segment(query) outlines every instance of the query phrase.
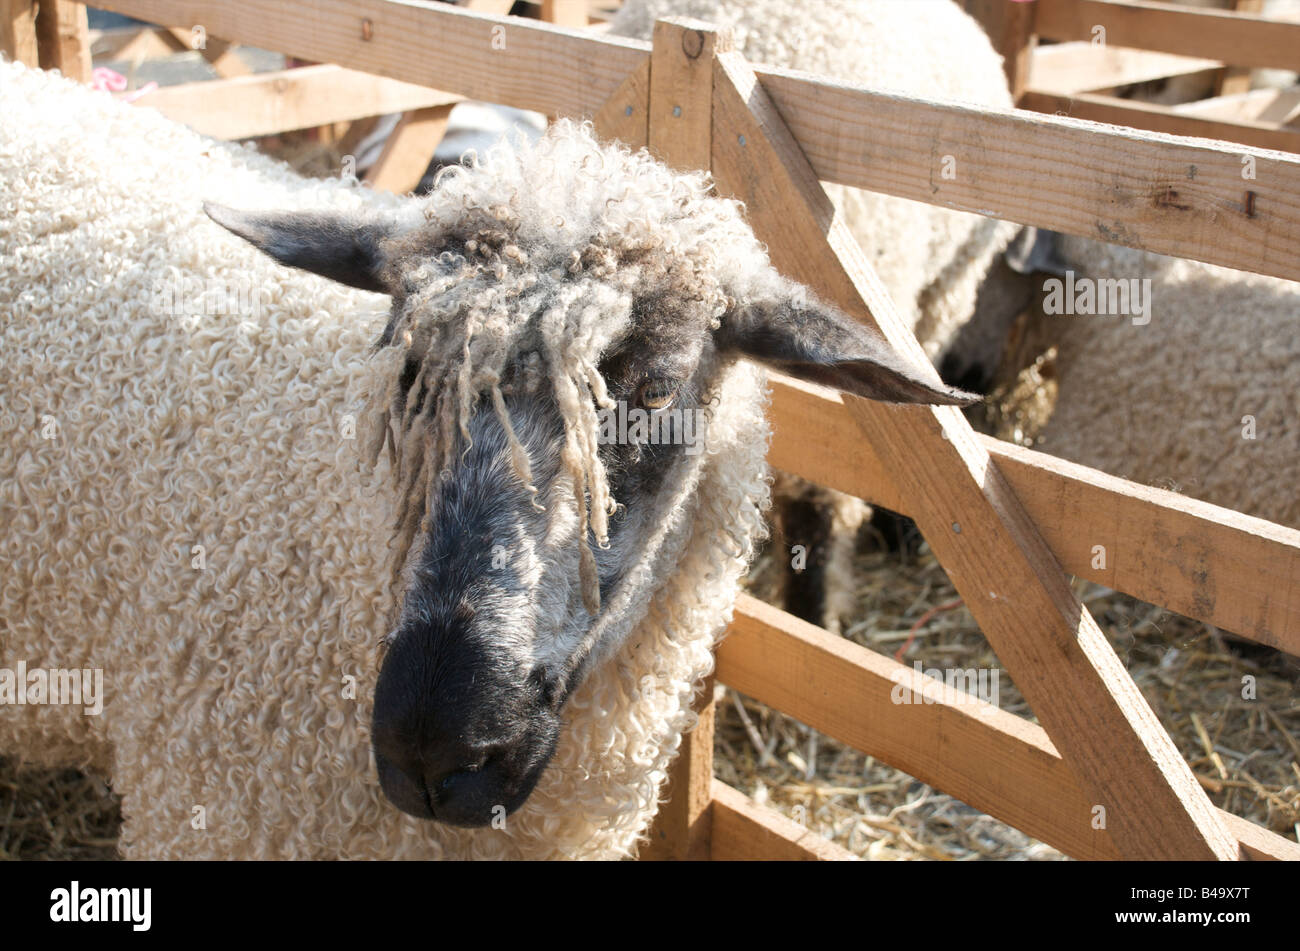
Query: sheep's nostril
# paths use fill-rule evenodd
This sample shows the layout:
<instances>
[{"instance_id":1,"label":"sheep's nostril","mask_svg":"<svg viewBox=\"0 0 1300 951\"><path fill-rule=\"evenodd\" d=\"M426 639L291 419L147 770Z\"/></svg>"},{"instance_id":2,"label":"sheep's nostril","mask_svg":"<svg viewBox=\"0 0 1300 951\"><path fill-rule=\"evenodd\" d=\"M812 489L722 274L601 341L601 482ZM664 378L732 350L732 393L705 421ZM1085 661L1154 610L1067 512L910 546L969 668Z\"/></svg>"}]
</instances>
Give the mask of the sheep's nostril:
<instances>
[{"instance_id":1,"label":"sheep's nostril","mask_svg":"<svg viewBox=\"0 0 1300 951\"><path fill-rule=\"evenodd\" d=\"M460 785L476 774L481 772L487 765L490 757L486 757L444 775L436 784L437 789L440 795L446 795L452 792Z\"/></svg>"}]
</instances>

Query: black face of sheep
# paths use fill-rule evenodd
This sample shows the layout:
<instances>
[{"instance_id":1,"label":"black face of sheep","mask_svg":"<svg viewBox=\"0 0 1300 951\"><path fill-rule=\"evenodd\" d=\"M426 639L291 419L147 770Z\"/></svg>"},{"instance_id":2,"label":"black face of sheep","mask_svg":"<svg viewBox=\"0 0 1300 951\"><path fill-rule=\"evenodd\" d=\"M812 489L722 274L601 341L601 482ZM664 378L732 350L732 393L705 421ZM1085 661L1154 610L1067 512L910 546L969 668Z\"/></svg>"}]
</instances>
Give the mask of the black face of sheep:
<instances>
[{"instance_id":1,"label":"black face of sheep","mask_svg":"<svg viewBox=\"0 0 1300 951\"><path fill-rule=\"evenodd\" d=\"M689 458L701 452L715 386L723 369L738 357L749 357L798 377L884 401L941 404L968 403L967 395L927 381L875 335L769 271L747 288L720 288L723 314L705 304L697 273L687 281L671 267L657 272L662 279L633 289L631 311L593 356L606 414L597 453L616 507L605 528L607 544L582 512L584 496L593 511L600 504L590 482L575 497L571 435L560 389L536 383L557 375L558 350L540 355L522 344L502 362L492 399L450 400L471 407L448 430L456 442L427 491L431 516L412 544L400 622L390 638L374 696L373 745L382 789L394 805L413 816L478 827L519 807L532 791L556 747L562 706L597 658L609 657L613 645L598 643L602 610L655 532L658 500ZM379 345L400 346L403 315L410 313L429 262L474 259L475 239L465 234L398 234L395 225L319 215L242 213L212 206L207 211L216 221L279 260L352 286L393 295L393 317ZM402 401L433 406L428 381L457 376L423 374L421 359L408 355L401 381L392 387ZM474 272L490 286L497 264Z\"/></svg>"}]
</instances>

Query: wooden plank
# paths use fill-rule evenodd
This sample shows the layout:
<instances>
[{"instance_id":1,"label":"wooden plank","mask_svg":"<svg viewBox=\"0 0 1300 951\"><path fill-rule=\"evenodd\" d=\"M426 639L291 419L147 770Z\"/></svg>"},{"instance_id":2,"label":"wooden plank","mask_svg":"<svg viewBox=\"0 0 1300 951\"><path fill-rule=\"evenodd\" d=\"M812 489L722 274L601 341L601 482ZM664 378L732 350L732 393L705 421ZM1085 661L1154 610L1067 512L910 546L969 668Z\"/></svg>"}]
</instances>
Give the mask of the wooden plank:
<instances>
[{"instance_id":1,"label":"wooden plank","mask_svg":"<svg viewBox=\"0 0 1300 951\"><path fill-rule=\"evenodd\" d=\"M648 139L648 124L650 81L650 59L640 65L595 113L592 120L597 133L602 139L619 141L634 150L645 146Z\"/></svg>"},{"instance_id":2,"label":"wooden plank","mask_svg":"<svg viewBox=\"0 0 1300 951\"><path fill-rule=\"evenodd\" d=\"M1090 799L1041 727L977 698L952 693L931 677L742 594L729 633L719 646L717 676L721 682L841 742L881 760L1079 859L1115 859L1121 857L1106 831L1093 829ZM1218 813L1239 843L1252 857L1300 860L1300 846L1231 813Z\"/></svg>"},{"instance_id":3,"label":"wooden plank","mask_svg":"<svg viewBox=\"0 0 1300 951\"><path fill-rule=\"evenodd\" d=\"M1005 72L1014 103L1028 86L1030 69L1036 45L1035 22L1037 4L1032 2L1009 3L1004 0L964 0L964 9L983 27L994 48L1003 58Z\"/></svg>"},{"instance_id":4,"label":"wooden plank","mask_svg":"<svg viewBox=\"0 0 1300 951\"><path fill-rule=\"evenodd\" d=\"M413 191L419 184L431 162L435 151L445 132L453 104L443 104L415 110L404 114L386 140L379 157L365 175L365 181L375 188L401 194Z\"/></svg>"},{"instance_id":5,"label":"wooden plank","mask_svg":"<svg viewBox=\"0 0 1300 951\"><path fill-rule=\"evenodd\" d=\"M87 10L84 4L67 0L39 0L37 22L38 55L43 69L57 69L65 76L78 82L90 82L92 69L88 32Z\"/></svg>"},{"instance_id":6,"label":"wooden plank","mask_svg":"<svg viewBox=\"0 0 1300 951\"><path fill-rule=\"evenodd\" d=\"M1245 92L1250 89L1252 70L1246 67L1230 66L1220 71L1216 83L1216 96L1222 96ZM1264 0L1229 0L1231 9L1237 13L1263 14Z\"/></svg>"},{"instance_id":7,"label":"wooden plank","mask_svg":"<svg viewBox=\"0 0 1300 951\"><path fill-rule=\"evenodd\" d=\"M248 75L253 71L234 51L235 43L206 34L206 27L200 24L192 27L174 27L169 29L177 42L183 44L186 49L197 51L212 67L219 77L228 78Z\"/></svg>"},{"instance_id":8,"label":"wooden plank","mask_svg":"<svg viewBox=\"0 0 1300 951\"><path fill-rule=\"evenodd\" d=\"M587 0L541 0L541 8L540 17L543 21L570 28L585 28L588 24L588 8Z\"/></svg>"},{"instance_id":9,"label":"wooden plank","mask_svg":"<svg viewBox=\"0 0 1300 951\"><path fill-rule=\"evenodd\" d=\"M650 67L649 150L657 159L678 170L708 170L711 158L711 119L713 62L716 54L728 50L731 41L727 34L717 34L705 23L684 18L659 20L654 26L654 44Z\"/></svg>"},{"instance_id":10,"label":"wooden plank","mask_svg":"<svg viewBox=\"0 0 1300 951\"><path fill-rule=\"evenodd\" d=\"M1173 107L1175 111L1181 114L1206 118L1264 123L1276 128L1292 120L1294 114L1300 107L1300 88L1280 89L1263 88L1240 93L1181 104Z\"/></svg>"},{"instance_id":11,"label":"wooden plank","mask_svg":"<svg viewBox=\"0 0 1300 951\"><path fill-rule=\"evenodd\" d=\"M1221 67L1219 61L1080 41L1071 41L1036 48L1032 60L1028 85L1037 90L1066 95L1078 92L1097 92L1131 84L1203 72Z\"/></svg>"},{"instance_id":12,"label":"wooden plank","mask_svg":"<svg viewBox=\"0 0 1300 951\"><path fill-rule=\"evenodd\" d=\"M759 74L821 178L944 206L1292 279L1300 278L1300 159L1221 143L1193 143L1158 134L1027 112L1010 113L896 97L812 79L784 70L760 69ZM593 115L649 56L645 43L588 36L514 18L503 19L393 0L361 0L345 9L340 0L322 0L311 31L298 30L298 19L267 0L233 0L226 4L155 0L104 0L109 8L146 18L207 14L213 31L300 56L434 86L467 96L555 114ZM960 160L962 172L951 180L938 176L939 160L948 153ZM1239 173L1244 155L1255 159L1257 174L1246 189ZM501 25L510 56L492 51L492 27ZM359 39L361 22L370 21L370 40Z\"/></svg>"},{"instance_id":13,"label":"wooden plank","mask_svg":"<svg viewBox=\"0 0 1300 951\"><path fill-rule=\"evenodd\" d=\"M1037 30L1041 37L1059 40L1092 40L1096 26L1105 28L1104 42L1109 45L1147 49L1219 60L1233 66L1300 70L1300 24L1274 20L1261 16L1224 10L1180 8L1170 4L1133 0L1038 0Z\"/></svg>"},{"instance_id":14,"label":"wooden plank","mask_svg":"<svg viewBox=\"0 0 1300 951\"><path fill-rule=\"evenodd\" d=\"M759 805L747 796L722 782L715 779L712 784L714 837L711 859L715 861L857 861L857 856L783 816Z\"/></svg>"},{"instance_id":15,"label":"wooden plank","mask_svg":"<svg viewBox=\"0 0 1300 951\"><path fill-rule=\"evenodd\" d=\"M317 62L328 63L454 92L465 97L558 115L592 115L649 55L649 44L615 37L596 38L577 31L525 19L482 14L439 3L422 3L415 0L315 0L311 6L310 29L304 29L303 13L298 7L271 0L103 0L98 6L149 21L173 25L204 24L210 34Z\"/></svg>"},{"instance_id":16,"label":"wooden plank","mask_svg":"<svg viewBox=\"0 0 1300 951\"><path fill-rule=\"evenodd\" d=\"M1068 572L1300 657L1300 531L1156 488L1142 486L1070 462L987 437L979 439L1043 535L1056 558ZM840 393L774 374L770 415L774 433L768 460L773 466L909 516L913 512L875 450L860 438ZM1104 546L1105 563L1098 562L1097 545Z\"/></svg>"},{"instance_id":17,"label":"wooden plank","mask_svg":"<svg viewBox=\"0 0 1300 951\"><path fill-rule=\"evenodd\" d=\"M681 170L707 168L711 156L709 135L714 55L730 47L729 36L712 32L707 25L681 17L655 23L650 78L648 147L664 163ZM646 858L706 859L710 856L713 767L713 679L709 677L696 705L700 723L683 738L683 748L671 770L668 800L656 820Z\"/></svg>"},{"instance_id":18,"label":"wooden plank","mask_svg":"<svg viewBox=\"0 0 1300 951\"><path fill-rule=\"evenodd\" d=\"M1266 123L1241 119L1233 121L1186 113L1169 106L1086 93L1064 96L1030 89L1022 98L1021 106L1029 110L1149 130L1173 135L1202 137L1240 143L1257 148L1300 153L1300 132Z\"/></svg>"},{"instance_id":19,"label":"wooden plank","mask_svg":"<svg viewBox=\"0 0 1300 951\"><path fill-rule=\"evenodd\" d=\"M160 27L129 26L102 30L90 30L89 36L92 58L107 61L119 59L131 61L165 57L177 52L190 50L188 43L181 43L170 30Z\"/></svg>"},{"instance_id":20,"label":"wooden plank","mask_svg":"<svg viewBox=\"0 0 1300 951\"><path fill-rule=\"evenodd\" d=\"M465 0L459 5L465 9L502 16L508 15L514 4L514 0Z\"/></svg>"},{"instance_id":21,"label":"wooden plank","mask_svg":"<svg viewBox=\"0 0 1300 951\"><path fill-rule=\"evenodd\" d=\"M0 51L17 61L32 67L39 67L39 57L36 30L36 16L37 10L35 0L0 0Z\"/></svg>"},{"instance_id":22,"label":"wooden plank","mask_svg":"<svg viewBox=\"0 0 1300 951\"><path fill-rule=\"evenodd\" d=\"M696 727L683 736L681 750L669 769L669 780L662 793L663 802L638 857L648 861L696 861L710 859L713 839L713 750L715 721L714 678L709 675L693 706L699 717Z\"/></svg>"},{"instance_id":23,"label":"wooden plank","mask_svg":"<svg viewBox=\"0 0 1300 951\"><path fill-rule=\"evenodd\" d=\"M762 806L723 782L715 780L713 784L715 841L711 858L715 861L858 861L857 856L784 816Z\"/></svg>"},{"instance_id":24,"label":"wooden plank","mask_svg":"<svg viewBox=\"0 0 1300 951\"><path fill-rule=\"evenodd\" d=\"M197 82L158 88L140 97L137 104L158 109L161 113L206 135L229 140L261 136L383 114L440 106L461 101L457 95L326 64L226 79Z\"/></svg>"},{"instance_id":25,"label":"wooden plank","mask_svg":"<svg viewBox=\"0 0 1300 951\"><path fill-rule=\"evenodd\" d=\"M1006 112L902 98L822 81L780 69L758 69L763 85L804 150L819 179L1149 250L1300 281L1300 157L1233 144L1188 139L1027 111ZM959 172L953 179L939 175L943 156L954 155ZM1246 156L1254 160L1257 178L1243 182L1241 171Z\"/></svg>"},{"instance_id":26,"label":"wooden plank","mask_svg":"<svg viewBox=\"0 0 1300 951\"><path fill-rule=\"evenodd\" d=\"M1120 853L1129 858L1235 859L1239 852L1201 788L1084 606L1074 596L1058 563L959 411L952 407L893 407L847 396L846 405L891 470L909 474L901 489L915 501L917 523L996 651L1084 785L1093 803L1102 806ZM713 172L721 193L744 200L751 223L782 272L810 286L858 318L871 318L891 344L919 367L927 365L918 343L902 322L860 248L834 210L809 163L742 56L719 54L714 82Z\"/></svg>"}]
</instances>

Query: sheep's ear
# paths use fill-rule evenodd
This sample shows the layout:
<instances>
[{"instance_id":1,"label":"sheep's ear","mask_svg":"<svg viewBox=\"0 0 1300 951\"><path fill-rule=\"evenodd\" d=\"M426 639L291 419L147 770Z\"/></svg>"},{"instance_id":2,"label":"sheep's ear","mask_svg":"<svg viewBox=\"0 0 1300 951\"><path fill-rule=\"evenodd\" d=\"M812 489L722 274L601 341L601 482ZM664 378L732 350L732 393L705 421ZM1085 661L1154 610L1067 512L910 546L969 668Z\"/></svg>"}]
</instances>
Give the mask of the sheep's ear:
<instances>
[{"instance_id":1,"label":"sheep's ear","mask_svg":"<svg viewBox=\"0 0 1300 951\"><path fill-rule=\"evenodd\" d=\"M256 212L241 211L205 201L203 209L216 223L249 242L282 264L303 269L352 287L382 293L390 293L381 278L384 262L381 244L395 229L386 221L336 213Z\"/></svg>"},{"instance_id":2,"label":"sheep's ear","mask_svg":"<svg viewBox=\"0 0 1300 951\"><path fill-rule=\"evenodd\" d=\"M737 352L797 378L835 388L845 392L883 402L941 405L969 405L980 397L939 383L933 371L925 372L909 364L882 336L832 307L803 300L802 288L789 299L749 302L725 316L715 338L721 349Z\"/></svg>"}]
</instances>

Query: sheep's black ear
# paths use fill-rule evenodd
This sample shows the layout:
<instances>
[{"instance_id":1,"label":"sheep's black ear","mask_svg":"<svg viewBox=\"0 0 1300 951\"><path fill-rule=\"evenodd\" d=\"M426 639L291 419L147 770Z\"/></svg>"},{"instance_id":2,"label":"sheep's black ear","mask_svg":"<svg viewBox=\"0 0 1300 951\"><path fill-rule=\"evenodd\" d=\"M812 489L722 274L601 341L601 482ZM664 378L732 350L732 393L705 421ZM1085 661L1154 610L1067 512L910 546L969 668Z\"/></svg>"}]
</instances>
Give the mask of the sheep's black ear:
<instances>
[{"instance_id":1,"label":"sheep's black ear","mask_svg":"<svg viewBox=\"0 0 1300 951\"><path fill-rule=\"evenodd\" d=\"M969 405L980 397L942 384L933 370L927 373L909 364L882 336L832 307L807 301L801 287L791 298L742 304L726 316L715 337L720 348L740 353L794 377L878 401L940 405Z\"/></svg>"},{"instance_id":2,"label":"sheep's black ear","mask_svg":"<svg viewBox=\"0 0 1300 951\"><path fill-rule=\"evenodd\" d=\"M267 212L246 212L205 201L203 210L218 224L248 241L282 264L303 269L352 287L382 293L390 293L381 280L384 262L381 242L393 233L393 225L386 221L336 213Z\"/></svg>"}]
</instances>

